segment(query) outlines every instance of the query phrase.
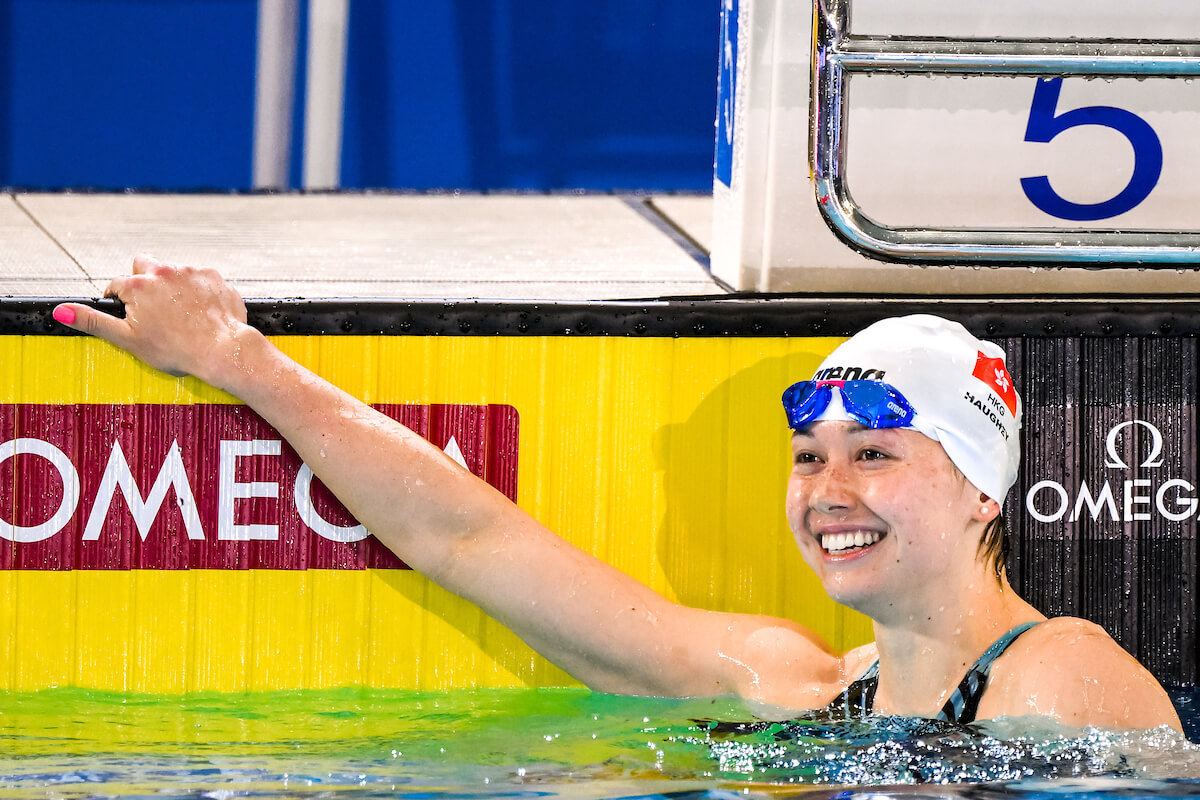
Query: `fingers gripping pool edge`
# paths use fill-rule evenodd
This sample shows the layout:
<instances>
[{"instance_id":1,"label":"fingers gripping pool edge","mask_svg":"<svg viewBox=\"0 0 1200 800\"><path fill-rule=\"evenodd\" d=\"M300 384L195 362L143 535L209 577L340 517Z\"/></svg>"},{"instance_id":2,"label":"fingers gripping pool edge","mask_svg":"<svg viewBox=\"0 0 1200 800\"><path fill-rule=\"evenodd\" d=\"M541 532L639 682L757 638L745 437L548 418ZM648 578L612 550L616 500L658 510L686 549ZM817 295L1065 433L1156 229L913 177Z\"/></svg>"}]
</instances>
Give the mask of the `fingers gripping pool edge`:
<instances>
[{"instance_id":1,"label":"fingers gripping pool edge","mask_svg":"<svg viewBox=\"0 0 1200 800\"><path fill-rule=\"evenodd\" d=\"M54 307L53 316L56 321L73 329L103 339L123 348L126 346L128 323L119 318L78 303L64 303Z\"/></svg>"}]
</instances>

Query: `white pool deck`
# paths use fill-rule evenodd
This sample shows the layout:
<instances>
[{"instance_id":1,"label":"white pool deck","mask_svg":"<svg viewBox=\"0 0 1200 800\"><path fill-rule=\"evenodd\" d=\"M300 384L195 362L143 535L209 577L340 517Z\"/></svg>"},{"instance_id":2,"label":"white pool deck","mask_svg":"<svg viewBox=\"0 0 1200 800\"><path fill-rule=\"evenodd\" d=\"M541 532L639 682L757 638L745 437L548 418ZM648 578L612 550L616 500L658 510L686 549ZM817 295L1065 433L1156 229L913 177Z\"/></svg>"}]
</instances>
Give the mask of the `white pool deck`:
<instances>
[{"instance_id":1,"label":"white pool deck","mask_svg":"<svg viewBox=\"0 0 1200 800\"><path fill-rule=\"evenodd\" d=\"M135 254L146 251L167 262L217 267L245 296L284 298L513 299L573 301L726 294L703 266L711 231L711 198L703 196L303 194L287 195L52 194L8 192L0 200L0 297L97 297L112 277L127 272Z\"/></svg>"}]
</instances>

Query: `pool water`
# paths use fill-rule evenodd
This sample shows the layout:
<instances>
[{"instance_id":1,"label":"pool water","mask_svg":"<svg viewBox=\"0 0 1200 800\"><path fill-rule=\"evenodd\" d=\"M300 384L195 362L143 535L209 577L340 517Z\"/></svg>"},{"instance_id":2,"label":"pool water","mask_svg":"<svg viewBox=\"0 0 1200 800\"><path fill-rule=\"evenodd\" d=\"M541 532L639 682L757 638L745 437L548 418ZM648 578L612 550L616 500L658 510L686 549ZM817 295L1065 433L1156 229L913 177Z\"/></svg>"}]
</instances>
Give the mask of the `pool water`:
<instances>
[{"instance_id":1,"label":"pool water","mask_svg":"<svg viewBox=\"0 0 1200 800\"><path fill-rule=\"evenodd\" d=\"M675 701L597 695L581 690L484 690L431 693L373 690L352 690L158 696L56 689L29 693L0 693L0 798L191 797L403 798L409 800L489 798L670 798L701 800L805 795L843 800L878 800L884 797L1200 797L1200 747L1166 729L1134 733L1063 730L1041 720L1006 720L976 728L894 718L844 723L813 720L756 724L734 699ZM1175 697L1184 708L1191 694Z\"/></svg>"}]
</instances>

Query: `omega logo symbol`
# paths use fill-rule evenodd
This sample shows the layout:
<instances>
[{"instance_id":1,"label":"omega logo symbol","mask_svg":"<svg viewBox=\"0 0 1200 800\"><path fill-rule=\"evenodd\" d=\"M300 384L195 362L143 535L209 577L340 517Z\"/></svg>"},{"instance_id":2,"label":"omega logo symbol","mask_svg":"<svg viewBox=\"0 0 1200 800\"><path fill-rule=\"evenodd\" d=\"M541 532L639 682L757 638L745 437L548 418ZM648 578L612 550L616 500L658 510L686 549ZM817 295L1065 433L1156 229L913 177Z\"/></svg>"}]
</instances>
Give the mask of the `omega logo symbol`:
<instances>
[{"instance_id":1,"label":"omega logo symbol","mask_svg":"<svg viewBox=\"0 0 1200 800\"><path fill-rule=\"evenodd\" d=\"M1161 455L1163 443L1162 434L1156 426L1144 420L1133 420L1121 423L1114 427L1108 434L1106 441L1106 448L1108 456L1105 466L1109 468L1120 469L1130 469L1129 465L1123 461L1117 451L1117 444L1118 438L1123 431L1134 426L1141 426L1149 432L1151 439L1151 444L1149 452L1144 461L1139 466L1143 468L1156 468L1162 466L1162 460Z\"/></svg>"}]
</instances>

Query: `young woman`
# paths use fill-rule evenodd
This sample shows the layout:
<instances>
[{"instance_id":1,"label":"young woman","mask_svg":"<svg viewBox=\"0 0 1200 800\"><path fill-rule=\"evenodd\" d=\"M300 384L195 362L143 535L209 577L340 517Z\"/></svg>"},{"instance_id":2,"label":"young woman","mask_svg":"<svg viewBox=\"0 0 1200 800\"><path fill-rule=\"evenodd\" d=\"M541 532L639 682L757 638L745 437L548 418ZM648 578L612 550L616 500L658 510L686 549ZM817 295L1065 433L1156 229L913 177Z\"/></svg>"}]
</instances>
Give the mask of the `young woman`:
<instances>
[{"instance_id":1,"label":"young woman","mask_svg":"<svg viewBox=\"0 0 1200 800\"><path fill-rule=\"evenodd\" d=\"M125 302L125 319L73 303L55 309L59 322L110 341L159 369L178 376L191 374L240 398L278 430L352 513L411 567L486 610L555 663L598 691L659 696L711 696L733 693L775 713L832 707L855 713L903 714L968 721L1004 715L1046 715L1068 724L1142 728L1180 724L1168 698L1154 678L1097 626L1076 618L1047 619L1012 592L1003 571L1000 504L1016 477L1020 407L997 346L973 338L960 326L931 316L878 322L836 349L814 376L788 389L783 401L793 433L794 466L789 480L787 514L799 548L831 597L872 617L877 641L844 654L835 653L812 632L788 620L706 611L677 605L559 538L428 442L291 361L248 324L242 299L212 270L169 267L143 256L105 292Z\"/></svg>"}]
</instances>

